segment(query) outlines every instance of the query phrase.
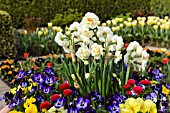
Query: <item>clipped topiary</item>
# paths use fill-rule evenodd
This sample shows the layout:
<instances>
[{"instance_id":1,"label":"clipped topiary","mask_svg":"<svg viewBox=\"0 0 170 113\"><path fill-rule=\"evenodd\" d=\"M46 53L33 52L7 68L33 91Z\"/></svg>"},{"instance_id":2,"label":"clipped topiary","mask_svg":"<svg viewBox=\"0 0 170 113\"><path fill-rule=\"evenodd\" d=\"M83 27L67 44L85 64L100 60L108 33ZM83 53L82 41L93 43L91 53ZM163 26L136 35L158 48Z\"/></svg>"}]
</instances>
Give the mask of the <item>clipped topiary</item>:
<instances>
[{"instance_id":1,"label":"clipped topiary","mask_svg":"<svg viewBox=\"0 0 170 113\"><path fill-rule=\"evenodd\" d=\"M12 23L11 16L5 11L0 10L0 57L14 57L16 55L15 42L15 41L12 35Z\"/></svg>"}]
</instances>

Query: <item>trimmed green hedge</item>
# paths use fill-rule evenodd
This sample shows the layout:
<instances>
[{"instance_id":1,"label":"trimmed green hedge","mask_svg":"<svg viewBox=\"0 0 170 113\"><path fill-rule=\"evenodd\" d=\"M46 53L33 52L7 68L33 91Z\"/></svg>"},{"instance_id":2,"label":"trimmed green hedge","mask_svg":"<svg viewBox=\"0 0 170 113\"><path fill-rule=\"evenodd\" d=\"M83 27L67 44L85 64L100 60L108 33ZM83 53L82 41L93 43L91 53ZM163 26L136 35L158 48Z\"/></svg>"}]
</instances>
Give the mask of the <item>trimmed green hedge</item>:
<instances>
[{"instance_id":1,"label":"trimmed green hedge","mask_svg":"<svg viewBox=\"0 0 170 113\"><path fill-rule=\"evenodd\" d=\"M0 5L1 9L7 11L12 17L13 22L13 26L19 28L23 26L23 20L30 17L41 18L41 25L44 26L49 22L55 18L59 14L64 15L64 17L67 17L68 11L69 9L74 10L78 10L76 11L80 14L84 14L89 11L93 12L98 15L101 21L105 21L107 19L111 19L109 18L114 17L117 15L129 13L133 13L136 10L141 10L145 13L152 11L158 16L160 16L170 14L170 8L169 10L170 4L170 0L0 0ZM70 19L67 21L69 22L72 20ZM54 19L56 20L54 21L60 21L58 20ZM68 24L67 22L66 25Z\"/></svg>"},{"instance_id":2,"label":"trimmed green hedge","mask_svg":"<svg viewBox=\"0 0 170 113\"><path fill-rule=\"evenodd\" d=\"M15 56L16 54L15 45L15 41L12 35L12 24L11 17L7 12L0 10L0 57L6 57Z\"/></svg>"}]
</instances>

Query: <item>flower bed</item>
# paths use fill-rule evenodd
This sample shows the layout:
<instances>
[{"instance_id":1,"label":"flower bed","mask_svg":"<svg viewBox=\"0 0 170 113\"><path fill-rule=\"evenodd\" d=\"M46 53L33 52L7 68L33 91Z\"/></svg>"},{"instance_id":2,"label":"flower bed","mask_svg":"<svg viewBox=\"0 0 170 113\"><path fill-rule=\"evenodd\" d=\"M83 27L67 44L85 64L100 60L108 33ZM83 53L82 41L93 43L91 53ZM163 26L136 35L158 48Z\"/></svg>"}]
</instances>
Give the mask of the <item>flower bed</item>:
<instances>
[{"instance_id":1,"label":"flower bed","mask_svg":"<svg viewBox=\"0 0 170 113\"><path fill-rule=\"evenodd\" d=\"M26 58L26 61L19 63L18 71L11 77L16 86L4 94L3 99L5 99L8 107L13 109L10 113L22 112L29 113L47 112L45 113L66 112L83 112L89 113L93 112L100 113L105 113L109 112L114 113L131 113L144 112L142 113L151 112L149 113L165 112L169 111L168 106L170 90L170 84L167 83L170 78L170 72L169 55L162 50L160 53L143 49L138 42L134 41L128 44L125 44L121 36L114 35L110 28L105 26L98 26L99 17L92 13L87 13L83 18L81 23L75 22L70 25L69 29L65 31L65 34L59 31L56 35L55 40L63 49L63 57L51 59L46 58L44 62L41 61L29 62L29 58ZM31 68L36 64L37 68ZM7 73L11 74L8 69Z\"/></svg>"}]
</instances>

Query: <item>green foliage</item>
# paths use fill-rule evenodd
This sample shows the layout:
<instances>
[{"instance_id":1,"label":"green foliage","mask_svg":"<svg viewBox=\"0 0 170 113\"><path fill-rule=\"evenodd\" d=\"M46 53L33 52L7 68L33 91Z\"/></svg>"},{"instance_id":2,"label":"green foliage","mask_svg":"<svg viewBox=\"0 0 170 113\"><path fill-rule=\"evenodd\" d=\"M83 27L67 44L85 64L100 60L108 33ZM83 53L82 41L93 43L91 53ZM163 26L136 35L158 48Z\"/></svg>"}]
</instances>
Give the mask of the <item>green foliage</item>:
<instances>
[{"instance_id":1,"label":"green foliage","mask_svg":"<svg viewBox=\"0 0 170 113\"><path fill-rule=\"evenodd\" d=\"M14 56L15 54L15 45L14 41L15 42L13 37L12 34L12 27L11 22L12 24L11 17L7 12L0 10L0 57L5 57Z\"/></svg>"},{"instance_id":2,"label":"green foliage","mask_svg":"<svg viewBox=\"0 0 170 113\"><path fill-rule=\"evenodd\" d=\"M57 13L55 16L55 17L52 21L53 24L55 25L64 27L65 25L69 25L74 22L79 21L81 20L83 15L81 14L83 13L79 13L76 9L75 11L71 9L68 9L68 11L65 11L64 14Z\"/></svg>"},{"instance_id":3,"label":"green foliage","mask_svg":"<svg viewBox=\"0 0 170 113\"><path fill-rule=\"evenodd\" d=\"M152 12L153 11L155 14L155 15L159 16L163 16L168 15L170 14L170 7L169 9L170 5L170 0L151 0L150 8Z\"/></svg>"}]
</instances>

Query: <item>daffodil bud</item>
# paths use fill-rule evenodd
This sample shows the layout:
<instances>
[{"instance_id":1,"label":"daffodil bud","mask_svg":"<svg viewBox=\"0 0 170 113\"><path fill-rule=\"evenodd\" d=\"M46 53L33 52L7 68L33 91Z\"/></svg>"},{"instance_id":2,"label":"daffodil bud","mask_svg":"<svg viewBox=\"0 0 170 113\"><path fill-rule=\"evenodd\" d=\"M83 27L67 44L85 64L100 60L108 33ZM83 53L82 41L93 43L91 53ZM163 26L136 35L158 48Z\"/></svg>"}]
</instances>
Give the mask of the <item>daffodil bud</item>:
<instances>
[{"instance_id":1,"label":"daffodil bud","mask_svg":"<svg viewBox=\"0 0 170 113\"><path fill-rule=\"evenodd\" d=\"M72 33L70 31L66 31L66 35L68 36Z\"/></svg>"},{"instance_id":2,"label":"daffodil bud","mask_svg":"<svg viewBox=\"0 0 170 113\"><path fill-rule=\"evenodd\" d=\"M99 20L97 24L100 25L101 23Z\"/></svg>"},{"instance_id":3,"label":"daffodil bud","mask_svg":"<svg viewBox=\"0 0 170 113\"><path fill-rule=\"evenodd\" d=\"M52 29L55 31L57 31L57 26L53 26Z\"/></svg>"}]
</instances>

